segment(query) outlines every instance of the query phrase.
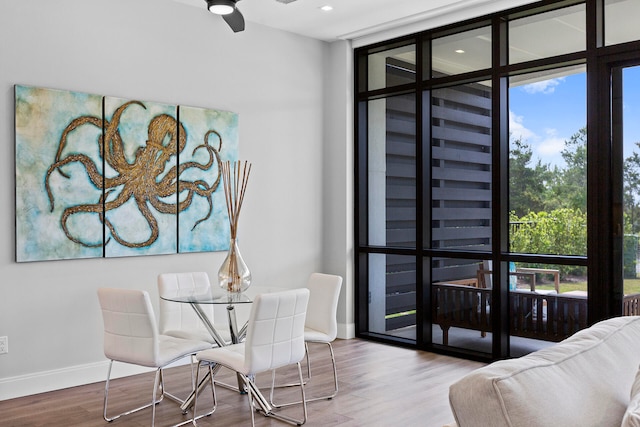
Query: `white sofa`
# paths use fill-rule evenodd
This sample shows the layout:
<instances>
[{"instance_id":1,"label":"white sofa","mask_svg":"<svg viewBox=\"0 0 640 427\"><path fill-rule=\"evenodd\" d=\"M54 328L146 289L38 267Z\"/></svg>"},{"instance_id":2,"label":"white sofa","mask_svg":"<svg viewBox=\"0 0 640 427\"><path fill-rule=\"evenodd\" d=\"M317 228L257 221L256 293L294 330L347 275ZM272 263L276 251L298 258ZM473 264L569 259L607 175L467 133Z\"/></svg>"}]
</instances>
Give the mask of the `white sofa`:
<instances>
[{"instance_id":1,"label":"white sofa","mask_svg":"<svg viewBox=\"0 0 640 427\"><path fill-rule=\"evenodd\" d=\"M640 409L640 375L636 378L640 362L640 316L627 316L605 320L579 332L553 346L516 359L498 361L472 372L451 386L449 395L450 403L458 427L523 427L578 426L583 427L640 426L640 412L632 413ZM631 395L632 386L637 393L635 397Z\"/></svg>"}]
</instances>

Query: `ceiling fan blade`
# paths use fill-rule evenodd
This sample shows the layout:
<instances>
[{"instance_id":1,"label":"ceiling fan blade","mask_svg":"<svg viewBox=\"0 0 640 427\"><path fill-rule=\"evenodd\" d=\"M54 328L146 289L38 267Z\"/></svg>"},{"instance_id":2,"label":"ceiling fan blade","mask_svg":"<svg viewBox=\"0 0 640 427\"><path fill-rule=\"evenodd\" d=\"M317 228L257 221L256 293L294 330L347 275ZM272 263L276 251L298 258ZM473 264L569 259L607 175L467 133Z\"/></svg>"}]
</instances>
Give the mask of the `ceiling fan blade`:
<instances>
[{"instance_id":1,"label":"ceiling fan blade","mask_svg":"<svg viewBox=\"0 0 640 427\"><path fill-rule=\"evenodd\" d=\"M235 33L236 32L244 31L245 27L245 22L243 16L240 11L236 7L234 11L230 14L226 15L222 15L223 18Z\"/></svg>"}]
</instances>

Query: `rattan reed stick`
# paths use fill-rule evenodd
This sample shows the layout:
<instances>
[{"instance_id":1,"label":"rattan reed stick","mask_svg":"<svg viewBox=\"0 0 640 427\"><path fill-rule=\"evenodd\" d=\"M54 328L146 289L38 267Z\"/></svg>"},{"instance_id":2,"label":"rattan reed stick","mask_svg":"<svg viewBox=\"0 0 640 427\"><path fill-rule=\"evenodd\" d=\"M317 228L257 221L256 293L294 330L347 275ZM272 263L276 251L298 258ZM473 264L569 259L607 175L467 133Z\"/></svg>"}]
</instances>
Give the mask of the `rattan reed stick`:
<instances>
[{"instance_id":1,"label":"rattan reed stick","mask_svg":"<svg viewBox=\"0 0 640 427\"><path fill-rule=\"evenodd\" d=\"M226 285L228 292L239 292L241 289L241 278L238 266L236 248L236 241L239 218L251 170L251 164L245 161L243 165L240 161L235 162L233 166L233 175L231 169L231 163L227 161L222 164L222 171L223 185L228 215L229 216L231 245L228 256L228 281Z\"/></svg>"},{"instance_id":2,"label":"rattan reed stick","mask_svg":"<svg viewBox=\"0 0 640 427\"><path fill-rule=\"evenodd\" d=\"M233 176L232 174L230 161L226 161L222 165L223 189L224 187L225 198L230 225L230 235L231 239L236 239L237 235L238 223L241 210L251 170L251 164L246 161L243 163L239 161L234 162L233 167Z\"/></svg>"}]
</instances>

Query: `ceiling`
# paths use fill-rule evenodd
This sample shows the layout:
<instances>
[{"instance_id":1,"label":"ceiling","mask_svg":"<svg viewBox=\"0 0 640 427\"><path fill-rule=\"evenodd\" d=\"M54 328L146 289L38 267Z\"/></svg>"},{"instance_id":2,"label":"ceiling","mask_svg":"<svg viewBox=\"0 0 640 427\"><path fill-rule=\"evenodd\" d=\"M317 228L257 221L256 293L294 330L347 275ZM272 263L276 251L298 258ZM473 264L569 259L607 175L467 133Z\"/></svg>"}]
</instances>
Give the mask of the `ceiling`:
<instances>
[{"instance_id":1,"label":"ceiling","mask_svg":"<svg viewBox=\"0 0 640 427\"><path fill-rule=\"evenodd\" d=\"M238 7L247 22L248 31L252 22L325 41L333 41L341 39L351 39L436 16L470 8L498 3L494 0L294 0L287 4L274 0L243 0L238 2ZM203 13L208 13L205 0L174 0L174 1L202 9ZM319 9L326 5L331 5L333 10L326 12ZM520 0L511 3L524 3Z\"/></svg>"},{"instance_id":2,"label":"ceiling","mask_svg":"<svg viewBox=\"0 0 640 427\"><path fill-rule=\"evenodd\" d=\"M255 23L325 41L346 40L363 40L372 35L393 31L417 32L416 26L431 25L435 27L443 25L443 20L459 18L463 15L478 16L528 3L535 0L238 0L238 8L245 18L247 31L251 31L251 24ZM586 11L584 3L552 11L540 15L509 21L509 63L517 63L584 50L586 46ZM432 63L434 70L449 75L489 68L491 55L491 28L485 26L434 40ZM640 12L640 0L618 0L607 3L605 20L616 25L604 25L607 30L605 37L607 44L619 43L637 39L636 25L626 26L620 22L635 22L624 19L625 15L637 16ZM401 49L397 52L387 52L383 55L393 55L406 62L415 64L415 52L412 48L405 52ZM200 9L202 14L208 14L205 0L172 0L182 4ZM575 72L584 72L583 66L579 66L577 71L573 68L555 70L553 77ZM532 83L533 76L529 75L522 78L513 78L511 84ZM552 78L548 72L534 77L540 79ZM320 9L325 5L333 5L333 10L326 12ZM213 20L219 19L220 25L227 26L221 18L212 16Z\"/></svg>"}]
</instances>

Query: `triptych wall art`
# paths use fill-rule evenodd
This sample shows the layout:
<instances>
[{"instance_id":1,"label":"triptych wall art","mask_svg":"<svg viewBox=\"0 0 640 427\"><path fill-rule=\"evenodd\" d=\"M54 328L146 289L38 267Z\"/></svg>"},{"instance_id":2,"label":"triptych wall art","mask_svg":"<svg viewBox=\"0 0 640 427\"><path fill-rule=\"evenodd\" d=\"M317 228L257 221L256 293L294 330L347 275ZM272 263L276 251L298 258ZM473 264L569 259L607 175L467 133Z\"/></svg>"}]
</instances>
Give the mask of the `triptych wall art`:
<instances>
[{"instance_id":1,"label":"triptych wall art","mask_svg":"<svg viewBox=\"0 0 640 427\"><path fill-rule=\"evenodd\" d=\"M181 106L35 87L15 85L16 188L16 261L21 262L47 260L146 255L228 250L229 229L221 175L221 163L238 159L238 115L232 112Z\"/></svg>"}]
</instances>

